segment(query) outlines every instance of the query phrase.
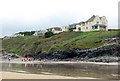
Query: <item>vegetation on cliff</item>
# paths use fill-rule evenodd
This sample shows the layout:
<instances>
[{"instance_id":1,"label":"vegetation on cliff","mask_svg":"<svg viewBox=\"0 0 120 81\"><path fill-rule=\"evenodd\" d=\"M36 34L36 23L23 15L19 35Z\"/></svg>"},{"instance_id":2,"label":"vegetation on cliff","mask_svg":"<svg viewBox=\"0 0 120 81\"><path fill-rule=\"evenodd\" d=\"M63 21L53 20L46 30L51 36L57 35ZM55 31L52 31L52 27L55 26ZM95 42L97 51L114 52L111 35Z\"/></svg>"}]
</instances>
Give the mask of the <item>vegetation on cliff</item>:
<instances>
[{"instance_id":1,"label":"vegetation on cliff","mask_svg":"<svg viewBox=\"0 0 120 81\"><path fill-rule=\"evenodd\" d=\"M5 49L8 52L18 54L24 56L25 54L30 55L35 55L41 53L56 52L54 51L60 50L65 51L75 49L83 49L97 47L104 44L106 42L101 38L106 37L118 34L119 30L117 31L106 31L108 32L102 31L103 32L99 31L83 32L64 32L60 34L56 35L54 35L48 38L36 36L32 36L18 37L15 38L3 39L2 43L3 42L2 46L4 50Z\"/></svg>"},{"instance_id":2,"label":"vegetation on cliff","mask_svg":"<svg viewBox=\"0 0 120 81\"><path fill-rule=\"evenodd\" d=\"M17 34L24 34L26 36L30 36L34 34L36 32L34 31L26 31L24 32L20 32Z\"/></svg>"}]
</instances>

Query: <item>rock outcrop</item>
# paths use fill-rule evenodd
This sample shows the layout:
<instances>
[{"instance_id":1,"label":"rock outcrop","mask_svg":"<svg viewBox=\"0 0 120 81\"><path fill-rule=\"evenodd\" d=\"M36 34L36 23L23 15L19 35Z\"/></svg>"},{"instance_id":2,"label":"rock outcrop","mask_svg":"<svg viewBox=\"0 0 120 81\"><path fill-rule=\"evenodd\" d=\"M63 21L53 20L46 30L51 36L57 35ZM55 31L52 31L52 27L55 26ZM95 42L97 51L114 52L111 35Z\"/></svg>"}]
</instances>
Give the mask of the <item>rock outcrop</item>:
<instances>
[{"instance_id":1,"label":"rock outcrop","mask_svg":"<svg viewBox=\"0 0 120 81\"><path fill-rule=\"evenodd\" d=\"M103 62L115 62L119 61L120 53L120 49L119 51L120 47L120 44L116 45L118 44L114 44L112 45L102 46L97 48L85 49L84 50L80 49L74 49L67 51L63 51L59 50L55 52L52 52L44 54L39 53L37 56L34 57L38 59L43 59L45 58L49 60L75 60L88 61Z\"/></svg>"}]
</instances>

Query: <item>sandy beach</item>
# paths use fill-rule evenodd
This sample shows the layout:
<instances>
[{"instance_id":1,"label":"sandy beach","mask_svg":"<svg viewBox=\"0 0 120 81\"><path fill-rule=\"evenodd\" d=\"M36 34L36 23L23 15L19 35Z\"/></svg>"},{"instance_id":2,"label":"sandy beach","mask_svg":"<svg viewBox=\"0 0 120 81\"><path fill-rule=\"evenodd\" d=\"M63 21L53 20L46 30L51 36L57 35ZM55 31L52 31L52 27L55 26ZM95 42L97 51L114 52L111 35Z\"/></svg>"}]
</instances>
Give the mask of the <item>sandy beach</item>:
<instances>
[{"instance_id":1,"label":"sandy beach","mask_svg":"<svg viewBox=\"0 0 120 81\"><path fill-rule=\"evenodd\" d=\"M65 76L53 75L49 75L35 74L27 74L21 73L7 72L0 72L1 75L2 73L2 79L95 79L97 78L83 77L71 77Z\"/></svg>"}]
</instances>

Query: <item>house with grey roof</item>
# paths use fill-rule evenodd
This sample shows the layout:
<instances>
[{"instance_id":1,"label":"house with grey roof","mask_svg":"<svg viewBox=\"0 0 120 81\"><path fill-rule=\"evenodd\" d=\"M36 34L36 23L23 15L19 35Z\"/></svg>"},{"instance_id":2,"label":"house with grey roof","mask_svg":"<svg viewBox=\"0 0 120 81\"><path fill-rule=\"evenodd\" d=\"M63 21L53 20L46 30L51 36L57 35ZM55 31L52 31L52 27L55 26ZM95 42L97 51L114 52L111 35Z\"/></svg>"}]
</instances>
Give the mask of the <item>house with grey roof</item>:
<instances>
[{"instance_id":1,"label":"house with grey roof","mask_svg":"<svg viewBox=\"0 0 120 81\"><path fill-rule=\"evenodd\" d=\"M100 17L97 15L95 16L94 14L91 18L84 22L76 23L69 26L72 27L74 26L76 28L72 31L82 31L84 32L89 31L95 31L99 30L104 31L108 31L108 22L105 16Z\"/></svg>"}]
</instances>

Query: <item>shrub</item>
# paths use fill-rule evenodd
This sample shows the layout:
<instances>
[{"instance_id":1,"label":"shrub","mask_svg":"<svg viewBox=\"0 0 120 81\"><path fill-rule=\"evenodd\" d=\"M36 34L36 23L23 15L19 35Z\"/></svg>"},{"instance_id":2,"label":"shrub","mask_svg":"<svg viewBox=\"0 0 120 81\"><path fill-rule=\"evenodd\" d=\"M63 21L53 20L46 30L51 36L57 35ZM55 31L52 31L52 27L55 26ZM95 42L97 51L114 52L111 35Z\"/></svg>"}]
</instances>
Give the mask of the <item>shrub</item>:
<instances>
[{"instance_id":1,"label":"shrub","mask_svg":"<svg viewBox=\"0 0 120 81\"><path fill-rule=\"evenodd\" d=\"M45 33L45 38L46 38L50 37L54 35L53 32L50 31Z\"/></svg>"},{"instance_id":2,"label":"shrub","mask_svg":"<svg viewBox=\"0 0 120 81\"><path fill-rule=\"evenodd\" d=\"M30 36L34 34L36 32L34 31L26 31L24 32L20 32L17 34L24 34L26 36Z\"/></svg>"},{"instance_id":3,"label":"shrub","mask_svg":"<svg viewBox=\"0 0 120 81\"><path fill-rule=\"evenodd\" d=\"M108 29L108 31L116 31L120 30L120 29Z\"/></svg>"},{"instance_id":4,"label":"shrub","mask_svg":"<svg viewBox=\"0 0 120 81\"><path fill-rule=\"evenodd\" d=\"M58 35L57 35L55 39L62 38L60 37L64 36L64 34L60 34Z\"/></svg>"},{"instance_id":5,"label":"shrub","mask_svg":"<svg viewBox=\"0 0 120 81\"><path fill-rule=\"evenodd\" d=\"M61 38L62 36L63 35L58 35L57 38Z\"/></svg>"}]
</instances>

